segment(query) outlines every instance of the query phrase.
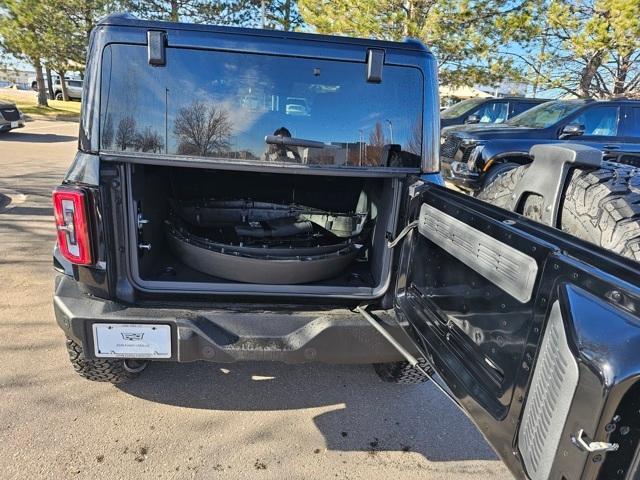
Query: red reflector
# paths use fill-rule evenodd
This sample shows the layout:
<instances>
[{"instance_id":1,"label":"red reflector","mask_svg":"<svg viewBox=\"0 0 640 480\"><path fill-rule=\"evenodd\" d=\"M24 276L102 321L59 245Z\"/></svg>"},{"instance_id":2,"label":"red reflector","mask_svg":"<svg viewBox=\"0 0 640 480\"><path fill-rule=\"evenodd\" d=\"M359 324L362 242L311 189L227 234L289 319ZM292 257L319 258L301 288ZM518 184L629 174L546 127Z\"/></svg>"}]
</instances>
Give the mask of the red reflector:
<instances>
[{"instance_id":1,"label":"red reflector","mask_svg":"<svg viewBox=\"0 0 640 480\"><path fill-rule=\"evenodd\" d=\"M59 248L64 257L74 264L83 265L93 264L92 260L87 212L87 197L82 190L69 187L57 187L53 193L53 202Z\"/></svg>"}]
</instances>

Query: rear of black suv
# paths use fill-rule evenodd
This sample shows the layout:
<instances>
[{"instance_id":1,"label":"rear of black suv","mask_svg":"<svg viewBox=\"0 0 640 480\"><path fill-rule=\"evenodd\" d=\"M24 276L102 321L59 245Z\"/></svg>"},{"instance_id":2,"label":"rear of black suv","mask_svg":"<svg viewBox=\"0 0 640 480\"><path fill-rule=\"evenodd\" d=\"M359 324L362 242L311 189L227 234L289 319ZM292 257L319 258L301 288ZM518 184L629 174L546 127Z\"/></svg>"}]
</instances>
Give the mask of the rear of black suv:
<instances>
[{"instance_id":1,"label":"rear of black suv","mask_svg":"<svg viewBox=\"0 0 640 480\"><path fill-rule=\"evenodd\" d=\"M53 257L58 274L54 302L57 321L66 334L72 362L79 373L94 380L121 381L137 374L148 361L211 361L272 360L287 362L374 363L386 379L404 380L402 357L353 309L366 304L391 331L400 332L391 307L395 254L386 244L402 226L403 193L411 180L426 170L422 158L436 159L437 123L437 104L433 56L418 42L393 43L300 34L139 21L124 14L104 18L93 32L87 67L78 154L62 185L53 193L59 239Z\"/></svg>"},{"instance_id":2,"label":"rear of black suv","mask_svg":"<svg viewBox=\"0 0 640 480\"><path fill-rule=\"evenodd\" d=\"M434 58L417 42L392 43L297 34L143 22L119 16L106 18L94 31L88 60L78 154L62 185L53 194L59 241L53 258L58 270L54 302L57 320L66 334L71 363L83 377L117 383L137 375L149 361L259 360L375 363L378 373L387 381L422 381L428 376L471 417L517 478L546 479L636 478L640 456L637 393L640 380L640 274L638 264L559 230L443 187L438 172L438 101ZM576 165L597 164L599 151L565 145L546 149L547 154L574 158Z\"/></svg>"}]
</instances>

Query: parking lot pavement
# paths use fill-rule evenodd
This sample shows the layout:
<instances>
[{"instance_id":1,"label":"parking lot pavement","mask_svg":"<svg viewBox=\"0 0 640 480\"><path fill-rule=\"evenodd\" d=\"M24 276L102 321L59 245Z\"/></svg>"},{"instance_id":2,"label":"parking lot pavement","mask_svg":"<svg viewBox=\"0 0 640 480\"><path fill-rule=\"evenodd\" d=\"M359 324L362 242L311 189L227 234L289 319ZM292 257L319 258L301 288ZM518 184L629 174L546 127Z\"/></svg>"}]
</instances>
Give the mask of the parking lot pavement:
<instances>
[{"instance_id":1,"label":"parking lot pavement","mask_svg":"<svg viewBox=\"0 0 640 480\"><path fill-rule=\"evenodd\" d=\"M369 366L288 365L259 363L220 365L201 363L175 365L153 364L138 382L119 387L87 382L74 374L65 352L63 335L54 322L51 300L53 278L51 259L54 231L50 205L50 190L60 181L76 149L77 123L32 122L25 128L0 137L0 191L12 201L0 211L0 357L0 471L3 479L127 479L131 478L264 479L494 479L511 477L471 423L430 385L400 386L381 383Z\"/></svg>"}]
</instances>

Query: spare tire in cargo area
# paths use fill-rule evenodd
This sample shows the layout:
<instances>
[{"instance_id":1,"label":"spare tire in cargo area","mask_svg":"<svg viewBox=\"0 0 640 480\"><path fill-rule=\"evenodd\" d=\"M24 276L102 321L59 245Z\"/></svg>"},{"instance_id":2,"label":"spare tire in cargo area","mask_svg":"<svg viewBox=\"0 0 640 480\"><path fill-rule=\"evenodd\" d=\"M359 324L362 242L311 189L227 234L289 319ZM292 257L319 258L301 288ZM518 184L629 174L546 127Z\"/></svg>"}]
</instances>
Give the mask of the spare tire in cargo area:
<instances>
[{"instance_id":1,"label":"spare tire in cargo area","mask_svg":"<svg viewBox=\"0 0 640 480\"><path fill-rule=\"evenodd\" d=\"M576 168L569 172L559 214L558 227L566 232L633 260L640 261L640 168L608 162L603 162L600 168L585 170ZM479 192L475 197L497 206L508 208L513 192L529 166L524 165L503 173ZM523 215L534 220L541 220L542 197L529 194L520 210Z\"/></svg>"},{"instance_id":2,"label":"spare tire in cargo area","mask_svg":"<svg viewBox=\"0 0 640 480\"><path fill-rule=\"evenodd\" d=\"M281 284L297 284L318 281L338 275L362 252L369 232L365 225L369 214L359 213L348 214L330 213L299 205L285 205L247 200L229 201L181 202L171 201L172 209L165 226L168 243L174 254L190 267L201 272L234 281L254 283Z\"/></svg>"}]
</instances>

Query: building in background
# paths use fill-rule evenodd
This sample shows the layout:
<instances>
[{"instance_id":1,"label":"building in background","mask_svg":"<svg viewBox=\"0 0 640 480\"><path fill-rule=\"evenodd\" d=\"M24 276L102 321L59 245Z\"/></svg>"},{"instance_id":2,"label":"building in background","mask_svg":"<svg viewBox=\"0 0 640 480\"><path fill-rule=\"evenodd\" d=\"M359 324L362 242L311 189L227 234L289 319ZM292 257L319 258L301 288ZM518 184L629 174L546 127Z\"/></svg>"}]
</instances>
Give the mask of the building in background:
<instances>
[{"instance_id":1,"label":"building in background","mask_svg":"<svg viewBox=\"0 0 640 480\"><path fill-rule=\"evenodd\" d=\"M23 90L29 89L29 79L35 75L35 72L11 67L9 66L0 66L0 88L12 87L16 87Z\"/></svg>"},{"instance_id":2,"label":"building in background","mask_svg":"<svg viewBox=\"0 0 640 480\"><path fill-rule=\"evenodd\" d=\"M442 85L439 87L440 103L440 108L446 108L455 104L462 100L479 97L482 98L491 97L492 95L481 90L475 87L470 87L466 86L460 87L451 87Z\"/></svg>"},{"instance_id":3,"label":"building in background","mask_svg":"<svg viewBox=\"0 0 640 480\"><path fill-rule=\"evenodd\" d=\"M526 83L506 80L495 86L485 86L477 85L475 88L497 98L508 97L526 97L528 94L530 85Z\"/></svg>"},{"instance_id":4,"label":"building in background","mask_svg":"<svg viewBox=\"0 0 640 480\"><path fill-rule=\"evenodd\" d=\"M473 98L485 98L492 97L496 98L513 97L526 97L531 95L531 87L528 83L505 80L496 86L476 85L472 87L465 86L461 87L440 86L439 90L440 96L440 104L441 108L446 108L462 100Z\"/></svg>"}]
</instances>

